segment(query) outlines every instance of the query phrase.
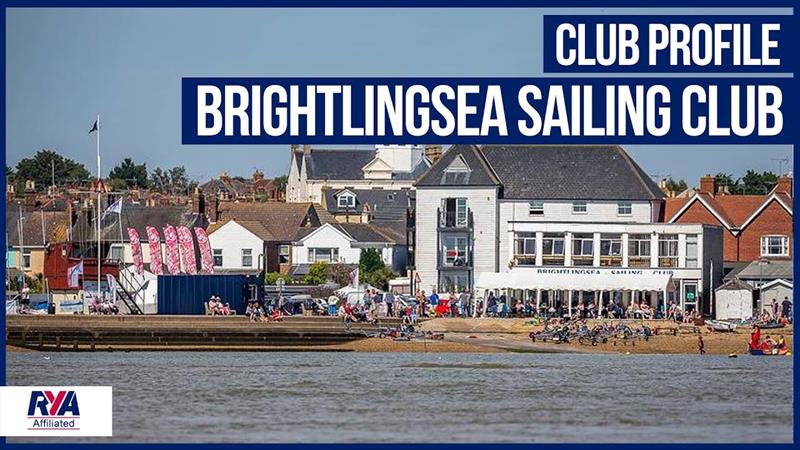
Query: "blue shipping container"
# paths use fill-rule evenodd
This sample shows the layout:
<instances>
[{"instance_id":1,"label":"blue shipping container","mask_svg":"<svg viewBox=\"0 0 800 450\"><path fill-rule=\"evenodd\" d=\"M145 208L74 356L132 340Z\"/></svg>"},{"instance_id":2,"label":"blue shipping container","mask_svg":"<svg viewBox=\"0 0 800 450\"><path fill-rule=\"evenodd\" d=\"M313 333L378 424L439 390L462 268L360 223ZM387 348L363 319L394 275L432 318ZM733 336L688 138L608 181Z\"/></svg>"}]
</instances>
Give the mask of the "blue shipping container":
<instances>
[{"instance_id":1,"label":"blue shipping container","mask_svg":"<svg viewBox=\"0 0 800 450\"><path fill-rule=\"evenodd\" d=\"M252 297L250 285L255 285L255 296L260 293L263 280L257 276L237 275L165 275L157 277L158 293L157 291L158 314L167 315L201 315L205 313L204 303L212 296L220 297L223 303L227 303L240 314L244 314L246 300Z\"/></svg>"}]
</instances>

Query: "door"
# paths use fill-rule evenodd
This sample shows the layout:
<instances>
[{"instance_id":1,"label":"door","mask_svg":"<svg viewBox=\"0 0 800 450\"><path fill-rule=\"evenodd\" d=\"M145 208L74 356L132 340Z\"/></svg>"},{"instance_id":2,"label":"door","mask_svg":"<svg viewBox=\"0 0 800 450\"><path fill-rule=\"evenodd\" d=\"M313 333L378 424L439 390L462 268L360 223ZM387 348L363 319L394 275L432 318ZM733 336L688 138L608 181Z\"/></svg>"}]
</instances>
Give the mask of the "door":
<instances>
[{"instance_id":1,"label":"door","mask_svg":"<svg viewBox=\"0 0 800 450\"><path fill-rule=\"evenodd\" d=\"M682 299L682 310L687 314L697 309L698 301L698 283L695 281L688 282L684 282L683 286Z\"/></svg>"}]
</instances>

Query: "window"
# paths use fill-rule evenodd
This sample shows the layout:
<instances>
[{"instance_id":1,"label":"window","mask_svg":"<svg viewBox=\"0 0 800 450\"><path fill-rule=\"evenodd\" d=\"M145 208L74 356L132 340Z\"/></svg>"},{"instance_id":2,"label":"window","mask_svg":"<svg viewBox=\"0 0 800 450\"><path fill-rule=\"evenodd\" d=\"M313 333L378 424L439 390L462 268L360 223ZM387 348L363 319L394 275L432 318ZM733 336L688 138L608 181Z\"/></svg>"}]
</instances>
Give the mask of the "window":
<instances>
[{"instance_id":1,"label":"window","mask_svg":"<svg viewBox=\"0 0 800 450\"><path fill-rule=\"evenodd\" d=\"M337 199L337 206L340 208L354 208L356 203L355 195L347 194L341 194Z\"/></svg>"},{"instance_id":2,"label":"window","mask_svg":"<svg viewBox=\"0 0 800 450\"><path fill-rule=\"evenodd\" d=\"M339 259L338 248L309 248L309 261L313 263L316 262L324 262L329 263L338 262Z\"/></svg>"},{"instance_id":3,"label":"window","mask_svg":"<svg viewBox=\"0 0 800 450\"><path fill-rule=\"evenodd\" d=\"M686 268L698 268L698 235L687 235L686 240Z\"/></svg>"},{"instance_id":4,"label":"window","mask_svg":"<svg viewBox=\"0 0 800 450\"><path fill-rule=\"evenodd\" d=\"M602 234L600 242L600 265L605 266L620 267L622 263L622 250L621 252L622 242L621 235L617 234Z\"/></svg>"},{"instance_id":5,"label":"window","mask_svg":"<svg viewBox=\"0 0 800 450\"><path fill-rule=\"evenodd\" d=\"M447 234L442 234L441 240L442 244L442 252L441 256L442 264L446 266L464 266L468 265L467 235Z\"/></svg>"},{"instance_id":6,"label":"window","mask_svg":"<svg viewBox=\"0 0 800 450\"><path fill-rule=\"evenodd\" d=\"M593 265L593 234L574 234L572 240L572 261L573 265L578 266Z\"/></svg>"},{"instance_id":7,"label":"window","mask_svg":"<svg viewBox=\"0 0 800 450\"><path fill-rule=\"evenodd\" d=\"M453 227L462 228L467 227L467 198L448 198L442 200L442 216L440 220L442 227Z\"/></svg>"},{"instance_id":8,"label":"window","mask_svg":"<svg viewBox=\"0 0 800 450\"><path fill-rule=\"evenodd\" d=\"M628 239L629 267L651 267L651 239L649 234L631 234Z\"/></svg>"},{"instance_id":9,"label":"window","mask_svg":"<svg viewBox=\"0 0 800 450\"><path fill-rule=\"evenodd\" d=\"M241 263L242 267L251 267L253 266L253 262L252 249L241 249Z\"/></svg>"},{"instance_id":10,"label":"window","mask_svg":"<svg viewBox=\"0 0 800 450\"><path fill-rule=\"evenodd\" d=\"M658 259L659 267L678 267L678 235L674 234L660 234L658 242Z\"/></svg>"},{"instance_id":11,"label":"window","mask_svg":"<svg viewBox=\"0 0 800 450\"><path fill-rule=\"evenodd\" d=\"M542 254L543 258L543 265L564 265L564 236L560 234L545 234L543 237L543 250Z\"/></svg>"},{"instance_id":12,"label":"window","mask_svg":"<svg viewBox=\"0 0 800 450\"><path fill-rule=\"evenodd\" d=\"M632 203L627 201L622 201L624 202L618 202L618 212L617 214L621 216L627 216L632 215Z\"/></svg>"},{"instance_id":13,"label":"window","mask_svg":"<svg viewBox=\"0 0 800 450\"><path fill-rule=\"evenodd\" d=\"M213 252L213 263L215 267L219 267L223 266L223 254L222 249L213 249L212 254Z\"/></svg>"},{"instance_id":14,"label":"window","mask_svg":"<svg viewBox=\"0 0 800 450\"><path fill-rule=\"evenodd\" d=\"M469 271L455 271L449 270L447 271L442 271L440 276L439 291L441 293L447 293L451 292L458 293L463 291L469 288Z\"/></svg>"},{"instance_id":15,"label":"window","mask_svg":"<svg viewBox=\"0 0 800 450\"><path fill-rule=\"evenodd\" d=\"M761 237L761 256L789 256L789 236L769 235Z\"/></svg>"},{"instance_id":16,"label":"window","mask_svg":"<svg viewBox=\"0 0 800 450\"><path fill-rule=\"evenodd\" d=\"M572 210L573 214L583 214L587 213L588 210L586 201L574 201L572 205Z\"/></svg>"},{"instance_id":17,"label":"window","mask_svg":"<svg viewBox=\"0 0 800 450\"><path fill-rule=\"evenodd\" d=\"M544 215L544 206L542 201L536 200L534 200L529 202L529 215Z\"/></svg>"},{"instance_id":18,"label":"window","mask_svg":"<svg viewBox=\"0 0 800 450\"><path fill-rule=\"evenodd\" d=\"M288 264L290 261L290 246L288 245L279 245L279 264Z\"/></svg>"},{"instance_id":19,"label":"window","mask_svg":"<svg viewBox=\"0 0 800 450\"><path fill-rule=\"evenodd\" d=\"M120 245L116 244L112 244L109 250L108 259L114 260L121 261L123 260L124 252L124 247Z\"/></svg>"},{"instance_id":20,"label":"window","mask_svg":"<svg viewBox=\"0 0 800 450\"><path fill-rule=\"evenodd\" d=\"M22 268L25 269L30 269L31 267L31 249L25 248L23 248L22 255ZM97 272L96 268L94 272Z\"/></svg>"},{"instance_id":21,"label":"window","mask_svg":"<svg viewBox=\"0 0 800 450\"><path fill-rule=\"evenodd\" d=\"M514 260L517 265L535 265L536 255L536 232L519 232L514 234Z\"/></svg>"}]
</instances>

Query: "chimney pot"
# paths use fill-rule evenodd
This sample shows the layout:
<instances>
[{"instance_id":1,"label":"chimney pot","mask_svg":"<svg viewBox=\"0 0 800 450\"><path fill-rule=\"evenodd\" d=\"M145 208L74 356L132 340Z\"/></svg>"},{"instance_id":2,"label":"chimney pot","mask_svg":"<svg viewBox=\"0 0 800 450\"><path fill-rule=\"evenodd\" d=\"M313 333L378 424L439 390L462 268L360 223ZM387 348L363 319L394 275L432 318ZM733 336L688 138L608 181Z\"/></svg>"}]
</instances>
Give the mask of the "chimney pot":
<instances>
[{"instance_id":1,"label":"chimney pot","mask_svg":"<svg viewBox=\"0 0 800 450\"><path fill-rule=\"evenodd\" d=\"M699 192L711 195L715 195L716 191L716 182L715 177L710 175L706 175L702 177L701 176L700 181Z\"/></svg>"}]
</instances>

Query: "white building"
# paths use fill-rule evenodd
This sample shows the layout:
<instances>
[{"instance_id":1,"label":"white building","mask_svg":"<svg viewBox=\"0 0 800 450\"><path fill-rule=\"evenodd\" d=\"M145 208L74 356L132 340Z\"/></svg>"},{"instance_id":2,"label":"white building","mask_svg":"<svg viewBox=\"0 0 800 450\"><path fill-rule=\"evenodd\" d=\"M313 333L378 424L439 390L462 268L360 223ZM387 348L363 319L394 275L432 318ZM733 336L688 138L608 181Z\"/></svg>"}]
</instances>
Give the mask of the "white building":
<instances>
[{"instance_id":1,"label":"white building","mask_svg":"<svg viewBox=\"0 0 800 450\"><path fill-rule=\"evenodd\" d=\"M208 235L213 257L215 272L232 273L257 273L262 270L265 251L265 242L274 240L273 236L265 226L259 222L232 219L210 227Z\"/></svg>"},{"instance_id":2,"label":"white building","mask_svg":"<svg viewBox=\"0 0 800 450\"><path fill-rule=\"evenodd\" d=\"M301 150L293 147L287 183L287 202L306 202L321 203L323 198L323 189L397 189L410 189L413 185L414 180L431 166L425 155L425 147L413 145L377 145L374 150L315 149L307 145Z\"/></svg>"},{"instance_id":3,"label":"white building","mask_svg":"<svg viewBox=\"0 0 800 450\"><path fill-rule=\"evenodd\" d=\"M483 146L459 145L450 149L417 183L415 262L418 289L445 291L477 288L479 297L487 290L501 290L516 299L524 299L543 305L577 304L577 299L594 300L648 301L655 306L674 300L688 310L700 305L707 314L714 306L701 300L710 298L710 276L718 286L722 275L722 229L696 224L657 224L663 205L662 192L620 146Z\"/></svg>"},{"instance_id":4,"label":"white building","mask_svg":"<svg viewBox=\"0 0 800 450\"><path fill-rule=\"evenodd\" d=\"M292 246L292 260L295 266L301 271L311 264L318 262L349 264L358 265L362 250L369 248L378 250L384 263L388 267L396 271L405 268L406 258L406 251L405 246L398 242L385 230L368 224L352 223L339 224L327 223L319 227L300 230ZM302 274L295 270L294 275Z\"/></svg>"}]
</instances>

